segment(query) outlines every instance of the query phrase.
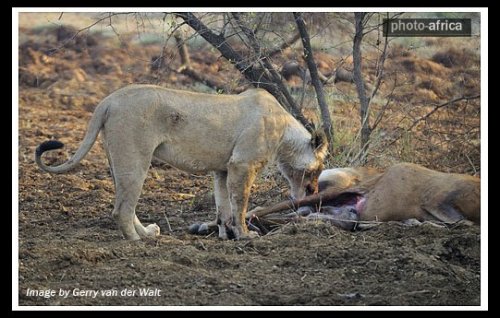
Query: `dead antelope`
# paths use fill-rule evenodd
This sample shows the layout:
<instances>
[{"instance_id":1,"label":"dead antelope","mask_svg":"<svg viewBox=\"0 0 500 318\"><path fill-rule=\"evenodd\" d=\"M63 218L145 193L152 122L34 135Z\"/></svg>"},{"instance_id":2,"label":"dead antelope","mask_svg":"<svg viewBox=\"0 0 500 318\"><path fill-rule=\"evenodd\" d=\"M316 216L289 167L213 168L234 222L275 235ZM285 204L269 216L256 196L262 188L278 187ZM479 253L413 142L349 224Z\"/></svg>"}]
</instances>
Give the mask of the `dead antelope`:
<instances>
[{"instance_id":1,"label":"dead antelope","mask_svg":"<svg viewBox=\"0 0 500 318\"><path fill-rule=\"evenodd\" d=\"M263 216L292 208L298 208L297 212L294 217L305 216L310 219L325 219L345 229L353 230L359 221L401 221L411 219L416 219L420 221L437 221L447 223L454 223L463 219L467 219L476 223L480 223L480 179L469 175L444 173L428 169L415 164L401 163L391 167L383 173L378 173L374 170L365 168L332 169L323 171L319 178L319 193L307 197L301 200L295 200L282 202L270 207L254 209L248 213L247 218Z\"/></svg>"}]
</instances>

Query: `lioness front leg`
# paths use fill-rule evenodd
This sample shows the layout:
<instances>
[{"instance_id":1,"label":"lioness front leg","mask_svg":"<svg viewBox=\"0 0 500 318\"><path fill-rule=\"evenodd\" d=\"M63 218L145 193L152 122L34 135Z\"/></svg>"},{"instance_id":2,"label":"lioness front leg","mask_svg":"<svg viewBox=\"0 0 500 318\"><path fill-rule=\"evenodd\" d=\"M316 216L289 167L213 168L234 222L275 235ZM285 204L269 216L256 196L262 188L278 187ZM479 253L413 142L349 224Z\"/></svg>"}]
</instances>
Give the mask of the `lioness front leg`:
<instances>
[{"instance_id":1,"label":"lioness front leg","mask_svg":"<svg viewBox=\"0 0 500 318\"><path fill-rule=\"evenodd\" d=\"M221 217L221 222L226 225L227 228L231 229L234 235L235 239L250 238L256 236L256 232L249 232L246 223L246 215L248 207L248 201L251 187L258 172L261 170L262 164L257 164L245 162L236 162L232 161L228 166L227 188L231 207L231 218L227 220L222 219L222 214Z\"/></svg>"},{"instance_id":2,"label":"lioness front leg","mask_svg":"<svg viewBox=\"0 0 500 318\"><path fill-rule=\"evenodd\" d=\"M224 239L228 239L225 222L232 220L232 215L227 188L227 171L216 171L214 174L214 194L217 211L217 213L215 221L206 222L201 224L192 224L189 228L189 234L206 235L218 228L219 238Z\"/></svg>"},{"instance_id":3,"label":"lioness front leg","mask_svg":"<svg viewBox=\"0 0 500 318\"><path fill-rule=\"evenodd\" d=\"M229 195L227 187L227 179L228 173L224 171L214 172L214 192L215 200L217 208L217 214L216 223L218 227L219 233L219 238L223 239L227 239L226 222L230 221L232 214L231 207L229 199Z\"/></svg>"}]
</instances>

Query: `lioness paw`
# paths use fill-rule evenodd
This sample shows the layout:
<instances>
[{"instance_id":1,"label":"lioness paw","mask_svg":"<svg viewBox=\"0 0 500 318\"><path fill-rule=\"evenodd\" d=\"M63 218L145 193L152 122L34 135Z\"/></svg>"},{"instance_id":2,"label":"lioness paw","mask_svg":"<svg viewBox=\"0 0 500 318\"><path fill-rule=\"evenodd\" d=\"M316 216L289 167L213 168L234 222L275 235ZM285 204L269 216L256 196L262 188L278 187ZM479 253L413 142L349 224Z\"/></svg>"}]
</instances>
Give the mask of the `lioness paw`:
<instances>
[{"instance_id":1,"label":"lioness paw","mask_svg":"<svg viewBox=\"0 0 500 318\"><path fill-rule=\"evenodd\" d=\"M152 238L154 238L160 235L160 227L156 224L152 223L154 224L147 225L145 229L146 229L146 236Z\"/></svg>"}]
</instances>

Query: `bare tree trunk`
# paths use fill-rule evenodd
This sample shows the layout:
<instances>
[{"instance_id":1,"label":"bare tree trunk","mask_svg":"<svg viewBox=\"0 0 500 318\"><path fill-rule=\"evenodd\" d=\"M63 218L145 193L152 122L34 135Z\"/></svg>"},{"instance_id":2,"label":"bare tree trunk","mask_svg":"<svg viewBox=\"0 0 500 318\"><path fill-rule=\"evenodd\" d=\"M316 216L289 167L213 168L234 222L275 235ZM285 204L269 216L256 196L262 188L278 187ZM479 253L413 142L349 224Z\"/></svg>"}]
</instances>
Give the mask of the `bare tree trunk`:
<instances>
[{"instance_id":1,"label":"bare tree trunk","mask_svg":"<svg viewBox=\"0 0 500 318\"><path fill-rule=\"evenodd\" d=\"M182 66L187 67L191 67L191 64L188 49L183 38L181 34L178 31L174 33L174 37L176 41L177 48L180 56Z\"/></svg>"},{"instance_id":2,"label":"bare tree trunk","mask_svg":"<svg viewBox=\"0 0 500 318\"><path fill-rule=\"evenodd\" d=\"M311 78L311 81L315 89L318 102L321 113L322 123L324 128L330 145L333 145L332 141L333 135L332 122L330 116L328 105L327 105L321 80L320 79L318 70L314 60L312 49L310 42L310 38L306 28L305 23L302 17L301 13L294 12L293 14L300 33L303 45L305 59L307 63Z\"/></svg>"},{"instance_id":3,"label":"bare tree trunk","mask_svg":"<svg viewBox=\"0 0 500 318\"><path fill-rule=\"evenodd\" d=\"M181 62L181 65L177 72L185 75L198 82L202 83L207 86L217 91L224 90L224 83L214 79L212 79L206 75L198 72L191 66L189 51L183 37L179 32L175 32L174 35Z\"/></svg>"},{"instance_id":4,"label":"bare tree trunk","mask_svg":"<svg viewBox=\"0 0 500 318\"><path fill-rule=\"evenodd\" d=\"M357 91L360 102L361 135L361 152L365 152L367 151L371 130L369 122L369 100L366 94L365 84L362 75L362 63L361 44L363 36L364 26L364 20L366 13L362 12L355 12L355 34L353 42L353 62L354 66L353 75L354 82L356 86ZM360 158L366 158L363 154Z\"/></svg>"},{"instance_id":5,"label":"bare tree trunk","mask_svg":"<svg viewBox=\"0 0 500 318\"><path fill-rule=\"evenodd\" d=\"M214 47L218 49L220 53L238 69L254 86L264 88L270 93L298 120L309 130L311 126L308 120L302 114L291 97L287 96L286 91L281 90L284 85L279 78L276 77L271 68L269 70L271 77L266 73L265 69L259 69L247 63L243 57L233 49L222 34L217 35L200 21L193 13L187 12L174 13L181 19Z\"/></svg>"}]
</instances>

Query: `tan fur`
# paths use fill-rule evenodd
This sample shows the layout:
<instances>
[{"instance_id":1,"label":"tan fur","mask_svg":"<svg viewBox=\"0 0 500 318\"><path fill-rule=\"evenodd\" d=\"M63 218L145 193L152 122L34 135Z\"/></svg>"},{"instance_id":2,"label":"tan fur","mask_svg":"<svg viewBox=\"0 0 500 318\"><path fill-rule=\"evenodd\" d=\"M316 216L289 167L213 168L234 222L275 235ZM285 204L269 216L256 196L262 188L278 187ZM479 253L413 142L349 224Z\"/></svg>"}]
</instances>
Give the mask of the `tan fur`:
<instances>
[{"instance_id":1,"label":"tan fur","mask_svg":"<svg viewBox=\"0 0 500 318\"><path fill-rule=\"evenodd\" d=\"M463 218L480 223L480 179L468 175L444 173L428 169L419 165L408 163L401 163L388 168L384 173L377 175L369 173L359 178L364 172L365 168L349 168L343 171L344 176L335 181L335 174L325 170L319 177L320 185L328 182L342 188L346 189L354 187L367 189L365 205L359 215L360 220L369 221L376 220L380 221L403 220L415 218L421 221L430 220L436 220L444 222L455 222ZM353 185L351 180L357 180Z\"/></svg>"},{"instance_id":2,"label":"tan fur","mask_svg":"<svg viewBox=\"0 0 500 318\"><path fill-rule=\"evenodd\" d=\"M43 170L54 173L64 173L74 168L90 149L101 130L115 185L116 196L113 214L126 238L131 240L159 235L159 227L155 224L144 227L135 215L135 209L152 157L156 158L188 172L214 172L214 189L218 213L219 234L220 238L227 238L227 230L231 230L237 239L249 236L244 217L247 209L249 192L256 176L270 160L276 160L281 171L290 182L292 195L299 198L304 197L308 186L317 180L327 148L326 140L318 145L311 141L317 140L303 126L281 107L274 97L265 91L259 89L247 91L239 95L213 95L168 89L151 85L131 85L112 93L99 104L89 124L87 133L80 147L72 158L62 165L55 167L46 166L41 160L42 151L36 155L36 162Z\"/></svg>"},{"instance_id":3,"label":"tan fur","mask_svg":"<svg viewBox=\"0 0 500 318\"><path fill-rule=\"evenodd\" d=\"M320 189L330 188L347 189L353 187L357 185L362 181L366 180L371 177L381 173L380 171L374 168L368 167L351 167L349 168L339 168L323 170L319 178L319 185Z\"/></svg>"}]
</instances>

